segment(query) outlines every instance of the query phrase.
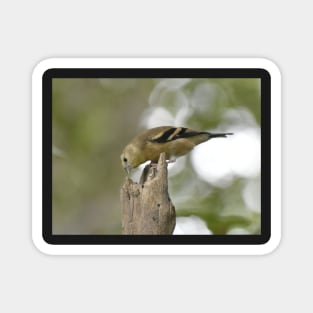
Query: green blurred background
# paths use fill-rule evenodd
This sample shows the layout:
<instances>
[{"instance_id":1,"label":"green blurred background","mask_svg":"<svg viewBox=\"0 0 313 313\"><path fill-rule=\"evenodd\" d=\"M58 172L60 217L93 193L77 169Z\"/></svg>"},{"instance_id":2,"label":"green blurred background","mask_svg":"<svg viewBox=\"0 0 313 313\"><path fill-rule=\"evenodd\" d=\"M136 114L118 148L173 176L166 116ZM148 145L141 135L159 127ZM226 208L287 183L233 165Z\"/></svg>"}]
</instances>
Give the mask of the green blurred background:
<instances>
[{"instance_id":1,"label":"green blurred background","mask_svg":"<svg viewBox=\"0 0 313 313\"><path fill-rule=\"evenodd\" d=\"M119 200L120 188L125 180L125 173L120 164L120 155L124 147L139 131L152 127L168 125L189 127L198 130L221 131L234 132L234 137L213 139L197 147L187 156L178 159L175 164L169 165L169 192L177 212L177 225L174 234L260 234L260 79L77 79L53 78L53 234L121 234L121 210ZM138 180L142 167L133 173L133 180Z\"/></svg>"}]
</instances>

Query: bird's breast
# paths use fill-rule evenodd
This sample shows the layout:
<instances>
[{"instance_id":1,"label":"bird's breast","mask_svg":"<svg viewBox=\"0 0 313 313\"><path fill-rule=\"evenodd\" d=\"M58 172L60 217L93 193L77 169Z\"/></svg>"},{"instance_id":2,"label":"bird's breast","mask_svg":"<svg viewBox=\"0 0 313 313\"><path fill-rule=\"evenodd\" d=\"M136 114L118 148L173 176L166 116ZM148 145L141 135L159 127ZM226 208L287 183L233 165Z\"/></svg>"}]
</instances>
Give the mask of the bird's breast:
<instances>
[{"instance_id":1,"label":"bird's breast","mask_svg":"<svg viewBox=\"0 0 313 313\"><path fill-rule=\"evenodd\" d=\"M145 156L146 160L150 160L155 163L157 163L160 155L163 151L166 155L166 159L168 160L174 157L177 157L182 156L186 154L192 150L195 145L193 143L186 139L179 139L177 140L165 143L154 143L148 142L145 151L146 151Z\"/></svg>"}]
</instances>

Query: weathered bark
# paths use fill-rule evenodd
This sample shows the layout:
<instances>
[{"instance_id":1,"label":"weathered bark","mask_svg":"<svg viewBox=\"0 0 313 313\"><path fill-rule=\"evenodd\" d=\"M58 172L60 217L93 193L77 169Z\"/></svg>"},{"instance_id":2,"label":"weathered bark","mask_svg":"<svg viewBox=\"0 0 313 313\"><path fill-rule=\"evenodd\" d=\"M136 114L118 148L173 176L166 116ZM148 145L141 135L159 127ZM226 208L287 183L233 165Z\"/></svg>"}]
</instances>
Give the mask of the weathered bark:
<instances>
[{"instance_id":1,"label":"weathered bark","mask_svg":"<svg viewBox=\"0 0 313 313\"><path fill-rule=\"evenodd\" d=\"M122 233L125 234L168 235L172 234L175 226L175 220L176 216L175 212L175 208L171 201L168 192L168 186L167 165L164 152L160 156L157 167L151 166L150 164L145 167L140 179L140 183L135 183L128 177L127 177L123 186L122 186L120 195L122 210Z\"/></svg>"}]
</instances>

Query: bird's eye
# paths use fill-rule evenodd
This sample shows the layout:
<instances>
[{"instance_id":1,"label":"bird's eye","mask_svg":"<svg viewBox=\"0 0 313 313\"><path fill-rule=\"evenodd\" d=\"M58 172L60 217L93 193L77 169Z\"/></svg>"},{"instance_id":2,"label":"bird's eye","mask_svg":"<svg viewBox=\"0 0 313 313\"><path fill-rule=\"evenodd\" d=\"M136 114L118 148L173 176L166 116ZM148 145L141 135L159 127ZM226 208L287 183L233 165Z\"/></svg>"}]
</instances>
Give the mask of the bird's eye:
<instances>
[{"instance_id":1,"label":"bird's eye","mask_svg":"<svg viewBox=\"0 0 313 313\"><path fill-rule=\"evenodd\" d=\"M123 161L126 162L127 162L127 158L123 158Z\"/></svg>"}]
</instances>

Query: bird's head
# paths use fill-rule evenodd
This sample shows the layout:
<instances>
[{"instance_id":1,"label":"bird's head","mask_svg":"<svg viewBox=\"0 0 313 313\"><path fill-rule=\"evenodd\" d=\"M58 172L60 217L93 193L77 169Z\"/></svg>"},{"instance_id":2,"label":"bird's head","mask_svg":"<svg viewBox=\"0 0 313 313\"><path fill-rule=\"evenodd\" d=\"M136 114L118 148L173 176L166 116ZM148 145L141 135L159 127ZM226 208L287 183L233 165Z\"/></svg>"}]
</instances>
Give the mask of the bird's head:
<instances>
[{"instance_id":1,"label":"bird's head","mask_svg":"<svg viewBox=\"0 0 313 313\"><path fill-rule=\"evenodd\" d=\"M122 166L127 173L128 174L130 174L132 169L137 167L138 166L143 162L141 159L141 155L140 151L133 146L131 145L127 145L129 146L126 146L121 155L121 160Z\"/></svg>"}]
</instances>

